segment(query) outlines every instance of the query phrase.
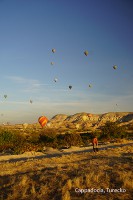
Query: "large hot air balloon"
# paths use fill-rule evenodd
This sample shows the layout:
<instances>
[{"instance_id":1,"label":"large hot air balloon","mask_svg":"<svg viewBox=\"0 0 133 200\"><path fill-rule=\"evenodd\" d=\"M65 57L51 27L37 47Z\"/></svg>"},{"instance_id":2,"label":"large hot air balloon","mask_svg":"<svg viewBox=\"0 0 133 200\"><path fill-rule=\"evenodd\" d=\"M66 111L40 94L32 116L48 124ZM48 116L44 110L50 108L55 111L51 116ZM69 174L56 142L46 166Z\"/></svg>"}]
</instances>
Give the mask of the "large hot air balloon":
<instances>
[{"instance_id":1,"label":"large hot air balloon","mask_svg":"<svg viewBox=\"0 0 133 200\"><path fill-rule=\"evenodd\" d=\"M86 51L84 51L84 53L87 57L89 53L86 49Z\"/></svg>"},{"instance_id":2,"label":"large hot air balloon","mask_svg":"<svg viewBox=\"0 0 133 200\"><path fill-rule=\"evenodd\" d=\"M42 128L46 125L48 121L47 117L43 116L42 116L38 118L38 121L42 127Z\"/></svg>"},{"instance_id":3,"label":"large hot air balloon","mask_svg":"<svg viewBox=\"0 0 133 200\"><path fill-rule=\"evenodd\" d=\"M69 89L72 89L72 87L73 86L69 85Z\"/></svg>"},{"instance_id":4,"label":"large hot air balloon","mask_svg":"<svg viewBox=\"0 0 133 200\"><path fill-rule=\"evenodd\" d=\"M113 67L116 71L117 67L115 64Z\"/></svg>"},{"instance_id":5,"label":"large hot air balloon","mask_svg":"<svg viewBox=\"0 0 133 200\"><path fill-rule=\"evenodd\" d=\"M52 49L52 52L55 53L57 51L54 49Z\"/></svg>"}]
</instances>

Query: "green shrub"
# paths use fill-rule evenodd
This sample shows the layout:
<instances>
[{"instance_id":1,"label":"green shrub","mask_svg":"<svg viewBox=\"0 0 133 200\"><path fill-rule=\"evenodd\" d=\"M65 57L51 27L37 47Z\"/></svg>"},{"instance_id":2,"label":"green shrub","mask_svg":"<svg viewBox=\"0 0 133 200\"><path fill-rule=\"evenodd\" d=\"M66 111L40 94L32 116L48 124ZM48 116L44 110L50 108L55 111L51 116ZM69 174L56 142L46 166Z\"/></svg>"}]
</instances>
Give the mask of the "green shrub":
<instances>
[{"instance_id":1,"label":"green shrub","mask_svg":"<svg viewBox=\"0 0 133 200\"><path fill-rule=\"evenodd\" d=\"M14 131L14 132L7 130L1 130L0 133L0 151L6 150L9 149L15 150L13 149L17 146L19 146L24 143L24 137L17 132Z\"/></svg>"},{"instance_id":2,"label":"green shrub","mask_svg":"<svg viewBox=\"0 0 133 200\"><path fill-rule=\"evenodd\" d=\"M109 121L107 122L106 123L103 127L101 127L102 134L101 132L100 139L109 139L107 140L115 138L121 138L122 136L122 138L126 137L126 132L125 127L117 125L119 124L115 122L116 123L112 122Z\"/></svg>"}]
</instances>

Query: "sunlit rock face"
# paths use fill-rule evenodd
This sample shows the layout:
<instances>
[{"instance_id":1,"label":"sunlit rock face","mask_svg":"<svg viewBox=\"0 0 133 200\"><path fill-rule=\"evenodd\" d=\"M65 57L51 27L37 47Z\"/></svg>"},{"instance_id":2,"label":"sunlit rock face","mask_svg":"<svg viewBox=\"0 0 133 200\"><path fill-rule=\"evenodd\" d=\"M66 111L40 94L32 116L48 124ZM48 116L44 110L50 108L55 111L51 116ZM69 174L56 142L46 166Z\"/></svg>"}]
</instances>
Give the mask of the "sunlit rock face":
<instances>
[{"instance_id":1,"label":"sunlit rock face","mask_svg":"<svg viewBox=\"0 0 133 200\"><path fill-rule=\"evenodd\" d=\"M88 113L82 112L84 113L79 113L72 115L68 116L63 114L59 114L55 116L50 120L51 126L51 127L55 127L57 128L62 127L72 129L81 129L85 130L91 127L92 127L95 129L99 128L100 126L105 124L107 121L123 123L131 123L133 120L133 112L112 112L101 114L96 114Z\"/></svg>"}]
</instances>

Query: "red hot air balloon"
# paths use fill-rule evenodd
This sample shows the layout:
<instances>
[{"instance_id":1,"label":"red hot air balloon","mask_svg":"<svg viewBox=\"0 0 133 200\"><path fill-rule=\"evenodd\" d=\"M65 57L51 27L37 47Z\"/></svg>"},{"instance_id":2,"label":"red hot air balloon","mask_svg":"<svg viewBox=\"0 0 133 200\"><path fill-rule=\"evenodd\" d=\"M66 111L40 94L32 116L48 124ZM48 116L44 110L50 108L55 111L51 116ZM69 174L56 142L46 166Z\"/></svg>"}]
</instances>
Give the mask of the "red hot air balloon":
<instances>
[{"instance_id":1,"label":"red hot air balloon","mask_svg":"<svg viewBox=\"0 0 133 200\"><path fill-rule=\"evenodd\" d=\"M38 121L42 127L42 128L47 124L48 120L45 116L40 116L42 117L39 117Z\"/></svg>"}]
</instances>

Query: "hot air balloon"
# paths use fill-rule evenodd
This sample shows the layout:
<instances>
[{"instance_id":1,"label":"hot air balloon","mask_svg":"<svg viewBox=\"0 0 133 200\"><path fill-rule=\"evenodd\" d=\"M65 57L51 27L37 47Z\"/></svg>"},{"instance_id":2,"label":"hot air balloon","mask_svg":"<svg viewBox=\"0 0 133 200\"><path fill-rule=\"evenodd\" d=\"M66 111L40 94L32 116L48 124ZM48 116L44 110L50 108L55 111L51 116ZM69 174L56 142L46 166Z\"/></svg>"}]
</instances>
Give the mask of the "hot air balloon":
<instances>
[{"instance_id":1,"label":"hot air balloon","mask_svg":"<svg viewBox=\"0 0 133 200\"><path fill-rule=\"evenodd\" d=\"M25 123L22 125L25 130L28 126L28 125L29 124Z\"/></svg>"},{"instance_id":2,"label":"hot air balloon","mask_svg":"<svg viewBox=\"0 0 133 200\"><path fill-rule=\"evenodd\" d=\"M91 86L93 85L89 84L89 88L93 87Z\"/></svg>"},{"instance_id":3,"label":"hot air balloon","mask_svg":"<svg viewBox=\"0 0 133 200\"><path fill-rule=\"evenodd\" d=\"M7 95L4 95L4 98L7 98Z\"/></svg>"},{"instance_id":4,"label":"hot air balloon","mask_svg":"<svg viewBox=\"0 0 133 200\"><path fill-rule=\"evenodd\" d=\"M54 65L54 62L51 62L51 65Z\"/></svg>"},{"instance_id":5,"label":"hot air balloon","mask_svg":"<svg viewBox=\"0 0 133 200\"><path fill-rule=\"evenodd\" d=\"M115 64L113 67L116 71L117 67Z\"/></svg>"},{"instance_id":6,"label":"hot air balloon","mask_svg":"<svg viewBox=\"0 0 133 200\"><path fill-rule=\"evenodd\" d=\"M73 86L69 85L69 89L72 89L72 87Z\"/></svg>"},{"instance_id":7,"label":"hot air balloon","mask_svg":"<svg viewBox=\"0 0 133 200\"><path fill-rule=\"evenodd\" d=\"M87 57L89 53L86 49L86 51L84 51L84 53Z\"/></svg>"},{"instance_id":8,"label":"hot air balloon","mask_svg":"<svg viewBox=\"0 0 133 200\"><path fill-rule=\"evenodd\" d=\"M56 78L55 77L54 82L57 82L59 80Z\"/></svg>"},{"instance_id":9,"label":"hot air balloon","mask_svg":"<svg viewBox=\"0 0 133 200\"><path fill-rule=\"evenodd\" d=\"M31 105L33 102L31 99L30 101Z\"/></svg>"},{"instance_id":10,"label":"hot air balloon","mask_svg":"<svg viewBox=\"0 0 133 200\"><path fill-rule=\"evenodd\" d=\"M54 49L52 49L52 52L55 53L57 51Z\"/></svg>"},{"instance_id":11,"label":"hot air balloon","mask_svg":"<svg viewBox=\"0 0 133 200\"><path fill-rule=\"evenodd\" d=\"M38 118L38 121L42 127L42 128L46 125L48 121L47 117L43 116L42 116Z\"/></svg>"},{"instance_id":12,"label":"hot air balloon","mask_svg":"<svg viewBox=\"0 0 133 200\"><path fill-rule=\"evenodd\" d=\"M49 121L47 124L47 127L50 127L51 125L51 123Z\"/></svg>"}]
</instances>

